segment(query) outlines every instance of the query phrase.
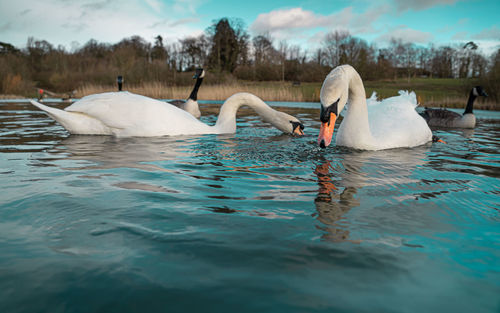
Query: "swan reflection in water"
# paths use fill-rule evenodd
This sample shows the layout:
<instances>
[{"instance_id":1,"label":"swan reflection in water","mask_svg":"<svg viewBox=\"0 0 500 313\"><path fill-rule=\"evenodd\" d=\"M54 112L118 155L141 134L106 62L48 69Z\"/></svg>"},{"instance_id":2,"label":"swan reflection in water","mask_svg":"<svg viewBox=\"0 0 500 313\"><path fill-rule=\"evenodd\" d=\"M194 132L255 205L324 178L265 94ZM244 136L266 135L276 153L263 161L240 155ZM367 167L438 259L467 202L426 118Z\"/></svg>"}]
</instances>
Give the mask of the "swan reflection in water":
<instances>
[{"instance_id":1,"label":"swan reflection in water","mask_svg":"<svg viewBox=\"0 0 500 313\"><path fill-rule=\"evenodd\" d=\"M316 166L313 173L317 176L318 191L314 201L316 211L313 215L321 223L316 227L323 231L321 239L336 242L342 241L361 242L356 239L350 239L349 224L347 215L352 208L361 207L368 204L369 198L364 199L358 192L363 188L373 186L389 190L388 194L398 195L397 188L402 185L421 182L420 180L411 176L417 166L422 166L428 162L426 155L429 151L430 145L407 149L395 149L376 151L349 151L337 154L330 160L323 158ZM390 200L403 201L405 197L400 199L394 197Z\"/></svg>"},{"instance_id":2,"label":"swan reflection in water","mask_svg":"<svg viewBox=\"0 0 500 313\"><path fill-rule=\"evenodd\" d=\"M66 159L83 161L96 163L76 167L73 169L100 169L123 168L136 168L153 171L164 171L165 169L149 163L159 161L178 161L196 154L196 146L201 138L192 136L135 137L125 138L118 138L110 136L98 136L72 135L63 140L51 150L51 153L60 154L65 154ZM218 135L216 140L227 141L232 136Z\"/></svg>"}]
</instances>

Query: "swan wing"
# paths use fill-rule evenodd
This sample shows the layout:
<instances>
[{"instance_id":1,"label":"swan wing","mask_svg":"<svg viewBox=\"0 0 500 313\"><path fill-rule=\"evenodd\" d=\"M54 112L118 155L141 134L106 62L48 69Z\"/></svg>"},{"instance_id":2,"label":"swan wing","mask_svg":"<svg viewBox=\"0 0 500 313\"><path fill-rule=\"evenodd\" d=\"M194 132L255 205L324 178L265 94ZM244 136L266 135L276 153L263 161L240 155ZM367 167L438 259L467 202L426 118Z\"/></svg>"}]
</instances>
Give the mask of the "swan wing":
<instances>
[{"instance_id":1,"label":"swan wing","mask_svg":"<svg viewBox=\"0 0 500 313\"><path fill-rule=\"evenodd\" d=\"M199 121L190 114L170 104L154 99L126 92L111 92L86 96L65 109L66 111L83 113L96 119L111 128L115 130L115 135L120 136L151 136L174 135L186 135L210 133L210 127Z\"/></svg>"},{"instance_id":2,"label":"swan wing","mask_svg":"<svg viewBox=\"0 0 500 313\"><path fill-rule=\"evenodd\" d=\"M426 143L432 139L432 134L425 120L416 112L415 108L418 104L414 92L409 93L405 91L400 91L400 95L388 98L381 101L371 100L368 109L370 128L372 135L381 146L380 148L407 147L412 147Z\"/></svg>"}]
</instances>

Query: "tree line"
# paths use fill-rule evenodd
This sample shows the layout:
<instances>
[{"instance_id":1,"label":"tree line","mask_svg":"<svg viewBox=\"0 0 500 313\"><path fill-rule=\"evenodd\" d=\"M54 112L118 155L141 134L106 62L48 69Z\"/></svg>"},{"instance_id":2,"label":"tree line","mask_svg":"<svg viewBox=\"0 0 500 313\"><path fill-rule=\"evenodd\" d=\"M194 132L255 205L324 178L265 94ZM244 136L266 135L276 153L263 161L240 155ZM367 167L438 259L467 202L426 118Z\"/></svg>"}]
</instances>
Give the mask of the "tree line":
<instances>
[{"instance_id":1,"label":"tree line","mask_svg":"<svg viewBox=\"0 0 500 313\"><path fill-rule=\"evenodd\" d=\"M239 19L222 18L213 22L204 33L196 37L186 37L171 43L165 43L161 35L156 36L153 44L138 36L126 38L115 44L102 43L92 39L82 46L68 51L62 46L56 47L47 41L28 38L26 48L19 49L8 43L0 42L0 94L26 94L26 90L32 90L36 87L62 92L70 91L86 83L109 85L119 75L123 75L128 83L136 84L153 81L174 85L190 84L189 76L183 73L192 71L197 67L207 68L211 77L209 83L223 83L233 79L265 81L320 82L333 67L347 63L353 65L365 80L372 80L423 77L448 78L473 78L484 83L498 102L496 91L500 89L500 49L488 59L479 50L477 44L471 41L460 45L429 46L425 47L393 39L387 47L381 48L345 31L335 31L327 34L323 39L320 48L310 51L284 41L277 42L268 34L262 34L251 38L243 22Z\"/></svg>"}]
</instances>

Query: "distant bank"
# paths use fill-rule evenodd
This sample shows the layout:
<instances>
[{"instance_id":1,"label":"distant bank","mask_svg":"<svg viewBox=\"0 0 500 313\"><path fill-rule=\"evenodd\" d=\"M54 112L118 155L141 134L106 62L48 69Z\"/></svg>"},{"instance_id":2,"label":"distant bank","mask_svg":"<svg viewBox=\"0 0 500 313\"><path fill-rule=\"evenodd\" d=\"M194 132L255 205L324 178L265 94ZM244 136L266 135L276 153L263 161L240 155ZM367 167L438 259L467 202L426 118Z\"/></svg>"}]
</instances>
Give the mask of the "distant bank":
<instances>
[{"instance_id":1,"label":"distant bank","mask_svg":"<svg viewBox=\"0 0 500 313\"><path fill-rule=\"evenodd\" d=\"M470 86L475 86L477 82L465 79L448 79L414 78L410 80L405 79L391 80L365 81L366 96L370 97L372 92L376 92L379 99L397 95L399 90L407 90L414 91L421 106L432 107L463 108L466 104ZM224 100L238 92L250 92L267 101L308 102L318 102L322 83L274 82L235 81L231 83L215 85L205 84L199 90L198 98L204 100ZM193 86L171 86L155 82L147 82L142 84L126 85L123 89L135 93L161 99L186 99ZM79 87L72 96L78 98L91 94L112 91L116 91L116 85L100 85L90 84ZM492 101L492 99L487 98L476 101L475 108L485 110L500 110L500 104ZM21 98L24 96L6 95L0 94L0 98ZM29 97L29 92L24 97Z\"/></svg>"}]
</instances>

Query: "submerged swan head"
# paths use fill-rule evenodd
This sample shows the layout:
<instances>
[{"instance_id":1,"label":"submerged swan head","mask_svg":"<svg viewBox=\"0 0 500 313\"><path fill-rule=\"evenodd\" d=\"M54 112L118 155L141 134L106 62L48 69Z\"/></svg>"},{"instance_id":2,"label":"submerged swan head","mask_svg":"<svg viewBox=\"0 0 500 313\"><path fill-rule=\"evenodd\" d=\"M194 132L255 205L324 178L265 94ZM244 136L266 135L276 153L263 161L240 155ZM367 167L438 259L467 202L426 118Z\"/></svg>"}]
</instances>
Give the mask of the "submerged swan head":
<instances>
[{"instance_id":1,"label":"submerged swan head","mask_svg":"<svg viewBox=\"0 0 500 313\"><path fill-rule=\"evenodd\" d=\"M304 135L304 126L299 119L298 119L293 116L283 112L276 111L280 116L278 119L273 122L269 121L270 122L277 128L283 132L297 136L301 136Z\"/></svg>"},{"instance_id":2,"label":"submerged swan head","mask_svg":"<svg viewBox=\"0 0 500 313\"><path fill-rule=\"evenodd\" d=\"M349 83L347 75L347 71L351 70L352 66L347 65L336 67L326 78L323 83L320 94L321 108L320 118L321 122L321 127L318 139L318 143L323 149L331 143L334 130L335 122L340 113L344 108L348 100L349 88Z\"/></svg>"}]
</instances>

